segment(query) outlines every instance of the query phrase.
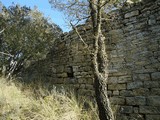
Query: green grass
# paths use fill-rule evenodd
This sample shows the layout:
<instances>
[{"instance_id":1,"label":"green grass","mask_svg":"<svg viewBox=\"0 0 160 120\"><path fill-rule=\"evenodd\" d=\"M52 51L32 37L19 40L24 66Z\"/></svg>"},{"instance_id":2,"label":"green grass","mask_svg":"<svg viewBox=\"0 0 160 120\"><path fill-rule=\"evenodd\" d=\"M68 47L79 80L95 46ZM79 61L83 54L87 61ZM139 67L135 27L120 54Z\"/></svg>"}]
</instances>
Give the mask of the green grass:
<instances>
[{"instance_id":1,"label":"green grass","mask_svg":"<svg viewBox=\"0 0 160 120\"><path fill-rule=\"evenodd\" d=\"M6 79L2 78L0 78L0 120L98 120L96 109L92 107L91 102L89 102L90 106L90 109L88 110L83 109L83 100L81 101L76 100L75 96L73 95L71 91L69 95L64 91L66 90L61 90L61 92L59 92L55 89L51 90L51 92L48 91L42 87L35 85L31 85L25 86L19 83L16 83L12 81L6 83Z\"/></svg>"}]
</instances>

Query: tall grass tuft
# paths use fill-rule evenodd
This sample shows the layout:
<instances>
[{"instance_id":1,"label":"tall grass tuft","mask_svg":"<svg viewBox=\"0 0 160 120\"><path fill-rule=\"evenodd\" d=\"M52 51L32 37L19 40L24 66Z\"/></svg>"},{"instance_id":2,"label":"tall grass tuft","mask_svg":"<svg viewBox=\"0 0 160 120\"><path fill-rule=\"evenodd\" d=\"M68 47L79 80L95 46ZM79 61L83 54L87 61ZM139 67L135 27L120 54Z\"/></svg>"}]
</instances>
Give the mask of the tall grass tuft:
<instances>
[{"instance_id":1,"label":"tall grass tuft","mask_svg":"<svg viewBox=\"0 0 160 120\"><path fill-rule=\"evenodd\" d=\"M71 91L70 94L67 94L64 89L60 92L59 92L55 89L51 90L50 92L42 87L41 86L35 87L33 87L34 85L29 86L25 87L22 85L18 84L18 86L12 81L7 82L5 78L0 78L0 120L98 120L98 116L95 108L90 105L90 109L89 110L85 110L80 100L79 102Z\"/></svg>"}]
</instances>

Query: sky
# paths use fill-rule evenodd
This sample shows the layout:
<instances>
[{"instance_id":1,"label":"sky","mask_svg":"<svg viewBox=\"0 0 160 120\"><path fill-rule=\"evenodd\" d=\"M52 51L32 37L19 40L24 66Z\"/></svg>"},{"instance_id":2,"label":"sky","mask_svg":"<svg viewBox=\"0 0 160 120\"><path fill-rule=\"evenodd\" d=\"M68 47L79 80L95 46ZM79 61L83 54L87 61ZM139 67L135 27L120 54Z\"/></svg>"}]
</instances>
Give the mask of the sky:
<instances>
[{"instance_id":1,"label":"sky","mask_svg":"<svg viewBox=\"0 0 160 120\"><path fill-rule=\"evenodd\" d=\"M68 32L69 30L69 28L67 27L64 19L65 17L63 13L55 10L56 9L52 9L50 4L49 4L48 0L0 0L4 6L8 7L8 6L12 5L13 1L15 3L13 4L18 4L22 6L26 5L28 7L34 8L32 7L37 6L39 11L43 13L45 15L43 16L50 17L52 21L56 24L60 26L60 27L64 32Z\"/></svg>"}]
</instances>

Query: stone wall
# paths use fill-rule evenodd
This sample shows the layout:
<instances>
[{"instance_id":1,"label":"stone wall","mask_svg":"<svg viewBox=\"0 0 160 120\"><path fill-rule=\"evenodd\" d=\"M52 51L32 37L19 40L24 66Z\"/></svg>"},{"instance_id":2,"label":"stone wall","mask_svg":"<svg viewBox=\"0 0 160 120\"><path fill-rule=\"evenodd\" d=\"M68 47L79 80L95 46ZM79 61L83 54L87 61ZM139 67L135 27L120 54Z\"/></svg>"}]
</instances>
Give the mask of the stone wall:
<instances>
[{"instance_id":1,"label":"stone wall","mask_svg":"<svg viewBox=\"0 0 160 120\"><path fill-rule=\"evenodd\" d=\"M107 53L109 57L109 75L107 87L108 89L108 94L113 105L117 105L119 109L118 110L118 120L160 120L160 0L151 0L149 1L125 6L121 9L113 12L110 14L115 16L114 21L103 21L103 31L106 38L106 47ZM29 77L38 75L41 79L45 79L45 80L54 84L63 85L74 87L78 94L89 96L94 96L93 80L93 76L90 57L88 50L80 39L74 31L72 31L63 35L61 40L57 41L53 47L52 51L50 52L45 60L39 62L39 68L37 69L37 63L33 65L36 69L35 69L30 73ZM93 47L93 43L92 39L91 28L89 24L78 26L78 30L86 42L90 46L89 50Z\"/></svg>"}]
</instances>

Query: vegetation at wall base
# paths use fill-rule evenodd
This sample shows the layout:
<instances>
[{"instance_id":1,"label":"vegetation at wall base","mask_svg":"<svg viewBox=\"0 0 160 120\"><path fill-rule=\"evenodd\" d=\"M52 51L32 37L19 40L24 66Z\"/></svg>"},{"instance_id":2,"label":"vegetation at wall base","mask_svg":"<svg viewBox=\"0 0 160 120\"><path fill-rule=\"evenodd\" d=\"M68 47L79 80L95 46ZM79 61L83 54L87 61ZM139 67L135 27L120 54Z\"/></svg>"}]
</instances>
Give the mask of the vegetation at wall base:
<instances>
[{"instance_id":1,"label":"vegetation at wall base","mask_svg":"<svg viewBox=\"0 0 160 120\"><path fill-rule=\"evenodd\" d=\"M90 109L86 110L83 107L83 102L85 101L77 101L73 93L68 96L64 89L58 92L58 90L54 89L53 89L49 92L50 91L44 89L43 87L35 85L29 85L25 86L19 83L12 81L8 81L4 78L0 78L0 119L3 120L55 120L98 120L96 109L91 106L90 105ZM33 88L32 86L37 86Z\"/></svg>"}]
</instances>

